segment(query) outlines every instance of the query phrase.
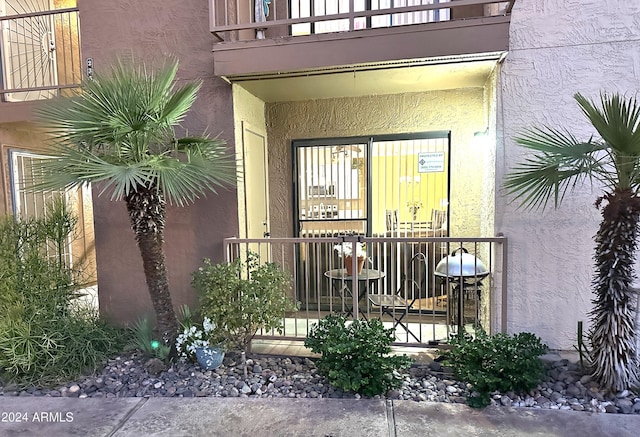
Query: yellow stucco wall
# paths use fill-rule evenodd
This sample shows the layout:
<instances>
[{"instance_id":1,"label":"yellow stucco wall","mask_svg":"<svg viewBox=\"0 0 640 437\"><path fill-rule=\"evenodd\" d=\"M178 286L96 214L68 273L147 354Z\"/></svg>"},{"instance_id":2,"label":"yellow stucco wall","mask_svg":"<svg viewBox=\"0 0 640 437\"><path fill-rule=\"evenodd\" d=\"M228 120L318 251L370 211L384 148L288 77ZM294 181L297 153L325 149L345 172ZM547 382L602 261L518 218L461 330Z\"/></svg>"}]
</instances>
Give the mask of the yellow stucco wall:
<instances>
[{"instance_id":1,"label":"yellow stucco wall","mask_svg":"<svg viewBox=\"0 0 640 437\"><path fill-rule=\"evenodd\" d=\"M269 143L270 203L271 230L273 236L290 236L292 232L292 168L291 141L296 139L404 133L450 130L452 138L451 187L451 236L481 236L481 211L487 206L483 204L483 186L494 183L494 177L487 178L485 169L493 150L482 146L473 133L486 130L486 123L483 87L454 90L388 95L316 100L297 102L266 103L266 120Z\"/></svg>"},{"instance_id":2,"label":"yellow stucco wall","mask_svg":"<svg viewBox=\"0 0 640 437\"><path fill-rule=\"evenodd\" d=\"M238 85L232 85L234 116L234 127L236 150L236 155L238 162L242 163L243 153L243 126L247 126L254 128L264 129L265 123L265 103L261 100ZM244 199L245 195L242 173L239 173L239 180L237 185L238 197L238 214L240 237L246 239L246 211Z\"/></svg>"},{"instance_id":3,"label":"yellow stucco wall","mask_svg":"<svg viewBox=\"0 0 640 437\"><path fill-rule=\"evenodd\" d=\"M34 125L30 123L8 123L0 125L0 177L1 181L0 200L0 215L6 215L14 213L11 198L11 183L9 150L16 150L27 153L42 154L47 154L47 142L45 137L37 131ZM80 265L84 273L83 278L90 284L95 284L97 280L96 267L94 228L94 220L90 189L79 189L76 194L71 200L72 205L76 207L73 212L78 216L79 224L83 229L78 229L72 244L72 252L76 265Z\"/></svg>"}]
</instances>

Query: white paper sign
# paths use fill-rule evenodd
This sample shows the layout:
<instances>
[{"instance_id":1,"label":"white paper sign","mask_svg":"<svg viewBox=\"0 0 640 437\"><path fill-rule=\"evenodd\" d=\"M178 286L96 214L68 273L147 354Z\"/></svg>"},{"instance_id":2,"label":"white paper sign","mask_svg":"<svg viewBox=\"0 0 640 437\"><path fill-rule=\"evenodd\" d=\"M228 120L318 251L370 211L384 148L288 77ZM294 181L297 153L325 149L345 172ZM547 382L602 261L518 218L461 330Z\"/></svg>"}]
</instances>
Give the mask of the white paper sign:
<instances>
[{"instance_id":1,"label":"white paper sign","mask_svg":"<svg viewBox=\"0 0 640 437\"><path fill-rule=\"evenodd\" d=\"M444 172L445 156L445 152L422 152L418 154L418 172L421 173L440 172Z\"/></svg>"}]
</instances>

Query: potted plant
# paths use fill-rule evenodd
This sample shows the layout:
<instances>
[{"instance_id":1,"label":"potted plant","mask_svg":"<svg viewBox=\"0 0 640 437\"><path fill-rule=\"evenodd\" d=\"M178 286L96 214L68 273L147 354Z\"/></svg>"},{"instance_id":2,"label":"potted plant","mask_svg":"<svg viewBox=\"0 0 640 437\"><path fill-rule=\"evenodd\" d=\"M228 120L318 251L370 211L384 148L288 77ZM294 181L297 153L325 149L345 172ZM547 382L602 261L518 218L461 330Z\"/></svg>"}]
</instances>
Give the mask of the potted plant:
<instances>
[{"instance_id":1,"label":"potted plant","mask_svg":"<svg viewBox=\"0 0 640 437\"><path fill-rule=\"evenodd\" d=\"M408 203L407 201L407 206L412 217L412 221L417 221L418 212L422 207L423 205L421 201L409 201Z\"/></svg>"},{"instance_id":2,"label":"potted plant","mask_svg":"<svg viewBox=\"0 0 640 437\"><path fill-rule=\"evenodd\" d=\"M353 256L357 257L357 275L361 274L365 262L367 257L366 251L366 247L364 243L355 243L345 242L334 246L334 250L338 253L338 255L344 258L344 263L348 276L353 276ZM355 254L353 253L355 244Z\"/></svg>"},{"instance_id":3,"label":"potted plant","mask_svg":"<svg viewBox=\"0 0 640 437\"><path fill-rule=\"evenodd\" d=\"M217 335L214 324L209 317L204 317L201 323L195 322L188 307L184 305L179 312L181 312L180 323L183 331L176 337L176 349L180 358L198 362L203 369L210 370L217 368L221 365L225 354L225 349L222 339Z\"/></svg>"}]
</instances>

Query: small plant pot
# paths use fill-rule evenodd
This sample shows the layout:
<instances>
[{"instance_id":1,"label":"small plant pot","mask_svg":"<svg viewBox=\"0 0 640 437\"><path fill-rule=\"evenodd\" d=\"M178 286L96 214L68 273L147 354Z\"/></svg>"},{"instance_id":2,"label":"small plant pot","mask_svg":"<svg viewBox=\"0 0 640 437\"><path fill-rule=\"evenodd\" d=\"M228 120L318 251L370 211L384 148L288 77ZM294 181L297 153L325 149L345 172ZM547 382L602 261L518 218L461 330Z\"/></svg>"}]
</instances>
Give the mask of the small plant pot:
<instances>
[{"instance_id":1,"label":"small plant pot","mask_svg":"<svg viewBox=\"0 0 640 437\"><path fill-rule=\"evenodd\" d=\"M222 348L218 347L200 347L195 350L196 357L199 364L204 370L212 370L219 367L222 363L225 355L225 353Z\"/></svg>"},{"instance_id":2,"label":"small plant pot","mask_svg":"<svg viewBox=\"0 0 640 437\"><path fill-rule=\"evenodd\" d=\"M352 257L347 255L344 259L345 266L347 274L347 276L353 276L353 272ZM361 257L357 258L357 275L361 274L366 258L364 257Z\"/></svg>"}]
</instances>

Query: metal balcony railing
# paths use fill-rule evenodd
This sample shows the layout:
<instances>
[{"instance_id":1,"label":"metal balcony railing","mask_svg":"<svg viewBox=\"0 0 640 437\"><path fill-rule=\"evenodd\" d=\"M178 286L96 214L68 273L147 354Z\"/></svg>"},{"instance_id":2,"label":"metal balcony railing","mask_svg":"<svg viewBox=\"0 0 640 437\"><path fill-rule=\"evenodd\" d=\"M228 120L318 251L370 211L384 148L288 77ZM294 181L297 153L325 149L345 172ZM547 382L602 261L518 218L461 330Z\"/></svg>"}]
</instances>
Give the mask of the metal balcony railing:
<instances>
[{"instance_id":1,"label":"metal balcony railing","mask_svg":"<svg viewBox=\"0 0 640 437\"><path fill-rule=\"evenodd\" d=\"M510 15L515 0L506 1L486 0L290 0L210 0L210 31L222 42L230 42L259 39L308 35L333 32L346 32L449 21L474 19Z\"/></svg>"},{"instance_id":2,"label":"metal balcony railing","mask_svg":"<svg viewBox=\"0 0 640 437\"><path fill-rule=\"evenodd\" d=\"M80 46L80 28L78 7L46 11L25 13L7 16L0 16L0 43L2 47L0 61L2 69L2 84L0 92L3 102L14 102L45 99L67 92L80 84L82 76L82 66Z\"/></svg>"},{"instance_id":3,"label":"metal balcony railing","mask_svg":"<svg viewBox=\"0 0 640 437\"><path fill-rule=\"evenodd\" d=\"M506 265L507 241L505 237L481 238L454 238L442 237L400 238L348 236L338 237L242 239L230 238L224 240L225 259L229 261L246 255L247 250L259 254L261 262L274 262L292 275L291 297L299 303L299 311L283 315L283 332L260 332L257 337L284 340L300 340L306 337L312 324L329 313L344 313L349 318L370 319L379 317L387 327L395 327L396 345L435 345L448 340L451 335L462 330L470 332L480 326L487 332L503 331L506 327L507 272ZM357 259L340 257L335 249L336 245L350 248L354 254L356 245L361 245L367 253L360 275L352 274L358 267ZM473 261L468 267L472 272L455 273L458 259L447 255L466 250Z\"/></svg>"}]
</instances>

